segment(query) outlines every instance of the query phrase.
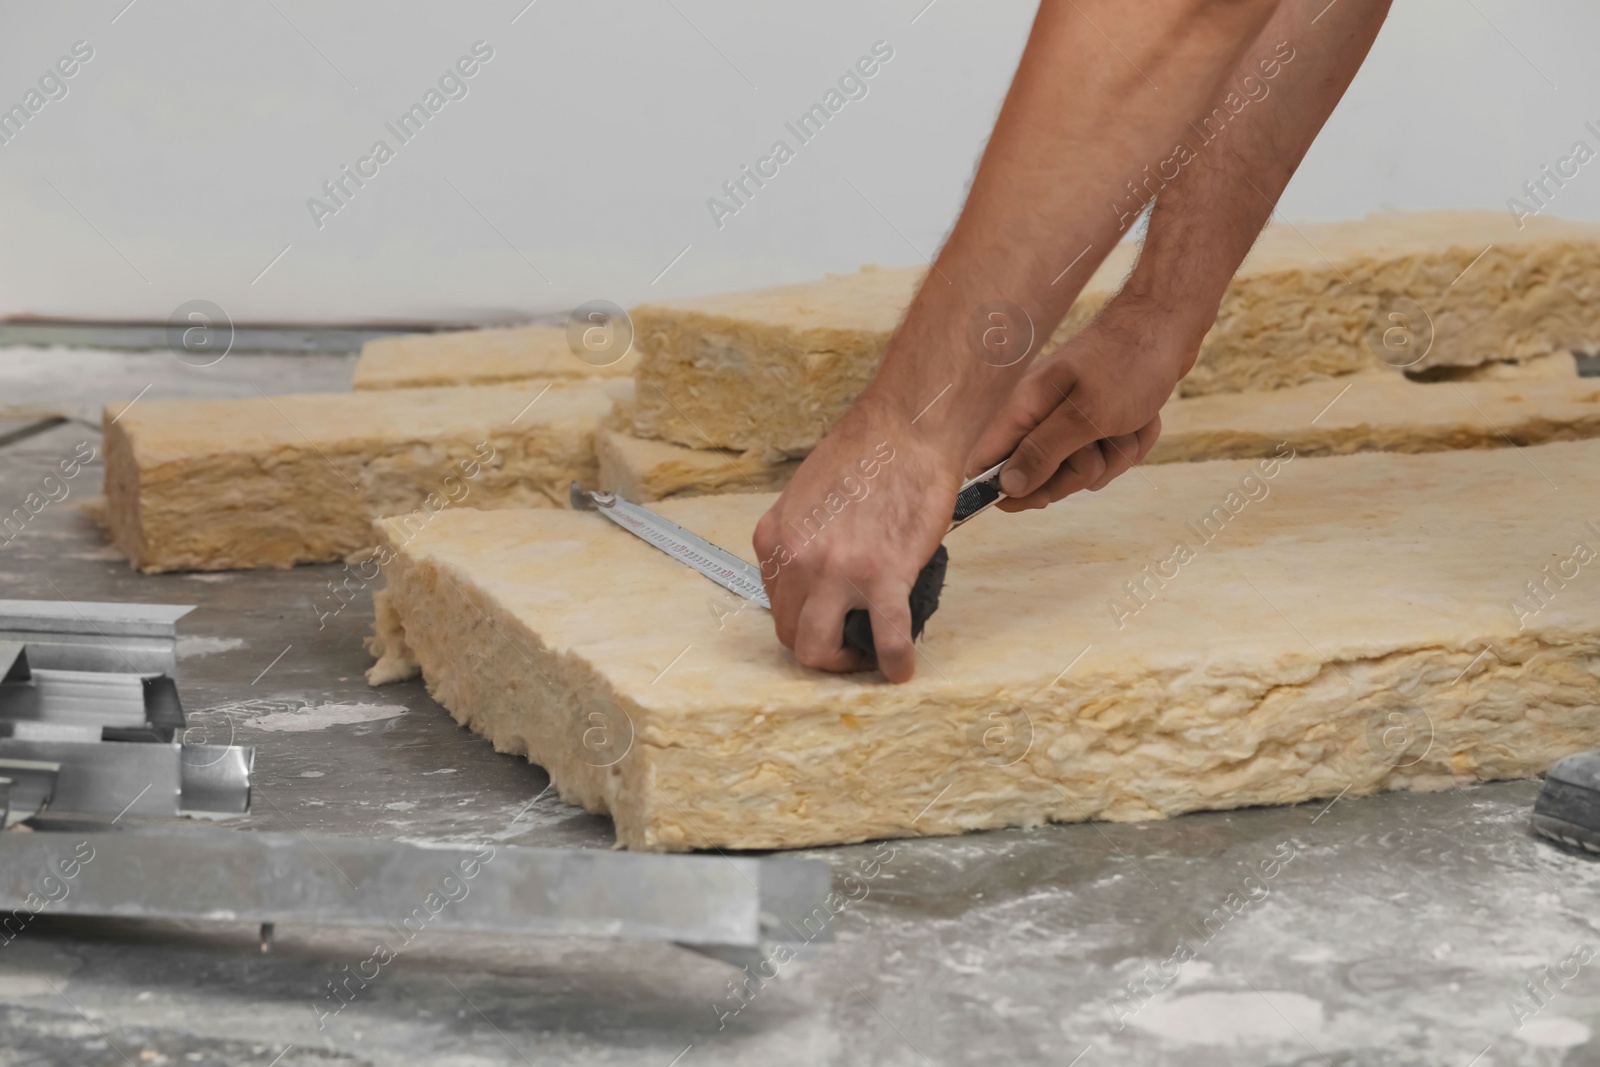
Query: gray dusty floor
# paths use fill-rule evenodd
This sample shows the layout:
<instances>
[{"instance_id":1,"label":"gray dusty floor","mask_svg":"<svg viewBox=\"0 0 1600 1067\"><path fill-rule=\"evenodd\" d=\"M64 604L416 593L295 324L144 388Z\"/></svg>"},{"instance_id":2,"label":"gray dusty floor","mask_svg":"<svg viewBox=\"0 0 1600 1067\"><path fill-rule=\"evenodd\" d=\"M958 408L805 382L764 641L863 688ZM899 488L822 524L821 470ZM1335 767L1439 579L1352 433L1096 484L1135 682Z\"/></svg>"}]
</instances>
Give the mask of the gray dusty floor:
<instances>
[{"instance_id":1,"label":"gray dusty floor","mask_svg":"<svg viewBox=\"0 0 1600 1067\"><path fill-rule=\"evenodd\" d=\"M485 1065L490 1064L1080 1064L1574 1065L1600 1063L1600 959L1585 966L1520 1028L1510 1001L1581 946L1600 947L1600 865L1548 848L1525 829L1536 784L1521 781L1458 791L1190 816L1159 823L1076 825L897 843L881 873L839 919L839 939L727 1017L731 968L666 944L420 937L341 1013L317 1025L327 983L372 950L360 934L281 930L272 955L257 952L254 929L42 921L0 948L0 1065L261 1064ZM240 828L609 848L610 825L547 796L517 815L547 784L542 770L494 752L457 727L415 682L373 691L362 682L371 599L364 597L319 625L335 566L279 572L138 576L113 554L77 504L98 492L98 464L0 553L0 596L196 603L182 625L180 690L201 732L258 746L256 810ZM0 436L15 425L2 412L21 405L83 417L0 449L0 511L15 507L53 462L99 436L92 425L99 403L149 397L342 389L352 365L346 358L231 356L213 368L186 368L168 355L0 350ZM876 846L815 850L843 878ZM316 730L280 731L268 715L309 705ZM1243 877L1273 857L1290 857L1246 896ZM1162 970L1182 942L1195 958Z\"/></svg>"}]
</instances>

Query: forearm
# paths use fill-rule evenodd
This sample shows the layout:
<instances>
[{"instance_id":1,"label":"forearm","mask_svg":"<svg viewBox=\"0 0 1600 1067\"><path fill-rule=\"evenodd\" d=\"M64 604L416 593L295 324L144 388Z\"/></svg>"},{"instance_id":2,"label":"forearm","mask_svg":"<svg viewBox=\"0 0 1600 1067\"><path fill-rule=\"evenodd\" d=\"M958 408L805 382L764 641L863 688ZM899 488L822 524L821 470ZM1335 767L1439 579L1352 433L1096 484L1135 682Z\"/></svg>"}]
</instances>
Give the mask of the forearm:
<instances>
[{"instance_id":1,"label":"forearm","mask_svg":"<svg viewBox=\"0 0 1600 1067\"><path fill-rule=\"evenodd\" d=\"M1366 56L1389 8L1389 0L1346 0L1329 7L1325 0L1286 0L1239 61L1233 77L1213 101L1197 109L1187 137L1158 176L1155 202L1140 259L1122 294L1162 319L1174 350L1186 356L1177 373L1187 373L1233 275L1268 220L1279 197Z\"/></svg>"},{"instance_id":2,"label":"forearm","mask_svg":"<svg viewBox=\"0 0 1600 1067\"><path fill-rule=\"evenodd\" d=\"M1167 157L1188 128L1196 102L1215 98L1277 6L1274 0L1143 0L1044 0L962 214L896 333L863 403L907 425L927 408L915 429L953 457L964 458L1026 367L1026 360L1005 367L984 361L968 342L969 324L980 307L996 300L1018 305L1032 321L1036 351L1129 223L1104 206L1147 166Z\"/></svg>"}]
</instances>

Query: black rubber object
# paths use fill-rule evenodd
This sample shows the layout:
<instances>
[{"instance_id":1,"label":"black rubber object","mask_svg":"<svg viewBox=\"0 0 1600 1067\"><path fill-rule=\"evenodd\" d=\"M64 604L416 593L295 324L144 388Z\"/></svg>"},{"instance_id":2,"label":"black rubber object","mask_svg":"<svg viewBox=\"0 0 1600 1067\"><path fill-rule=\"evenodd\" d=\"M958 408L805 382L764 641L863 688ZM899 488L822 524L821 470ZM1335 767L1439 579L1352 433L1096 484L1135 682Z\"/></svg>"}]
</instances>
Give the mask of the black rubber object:
<instances>
[{"instance_id":1,"label":"black rubber object","mask_svg":"<svg viewBox=\"0 0 1600 1067\"><path fill-rule=\"evenodd\" d=\"M913 640L919 638L928 619L937 609L945 578L949 554L942 543L919 573L909 596L911 619L911 636ZM846 614L844 625L844 645L870 656L877 656L869 613L864 609L853 609Z\"/></svg>"},{"instance_id":2,"label":"black rubber object","mask_svg":"<svg viewBox=\"0 0 1600 1067\"><path fill-rule=\"evenodd\" d=\"M1591 750L1566 757L1552 766L1536 801L1530 821L1533 829L1541 835L1591 853L1600 853L1600 750Z\"/></svg>"}]
</instances>

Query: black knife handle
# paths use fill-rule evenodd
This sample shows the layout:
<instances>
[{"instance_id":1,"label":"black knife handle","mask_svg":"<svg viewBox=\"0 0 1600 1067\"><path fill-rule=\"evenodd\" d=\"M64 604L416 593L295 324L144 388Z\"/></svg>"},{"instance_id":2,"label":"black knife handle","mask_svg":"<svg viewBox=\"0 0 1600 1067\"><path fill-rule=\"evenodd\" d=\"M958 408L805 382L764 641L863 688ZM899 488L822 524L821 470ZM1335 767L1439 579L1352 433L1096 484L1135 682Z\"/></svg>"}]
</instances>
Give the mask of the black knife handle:
<instances>
[{"instance_id":1,"label":"black knife handle","mask_svg":"<svg viewBox=\"0 0 1600 1067\"><path fill-rule=\"evenodd\" d=\"M910 593L909 600L912 621L911 634L913 640L919 638L928 619L937 609L945 578L948 556L945 546L941 544L927 563L922 567ZM852 609L847 613L844 623L844 646L871 656L877 656L869 613L864 609Z\"/></svg>"}]
</instances>

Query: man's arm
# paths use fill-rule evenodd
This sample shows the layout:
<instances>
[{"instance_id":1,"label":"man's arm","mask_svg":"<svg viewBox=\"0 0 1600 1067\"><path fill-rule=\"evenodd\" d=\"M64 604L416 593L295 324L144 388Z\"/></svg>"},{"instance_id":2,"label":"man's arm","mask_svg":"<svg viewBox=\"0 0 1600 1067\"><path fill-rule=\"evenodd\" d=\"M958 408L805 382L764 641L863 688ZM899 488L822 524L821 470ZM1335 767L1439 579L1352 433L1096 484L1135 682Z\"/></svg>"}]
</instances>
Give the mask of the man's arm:
<instances>
[{"instance_id":1,"label":"man's arm","mask_svg":"<svg viewBox=\"0 0 1600 1067\"><path fill-rule=\"evenodd\" d=\"M1028 313L1038 337L1047 337L1125 226L1106 206L1107 198L1171 153L1201 101L1215 99L1278 5L1270 0L1043 0L1022 59L958 222L892 340L874 381L801 467L754 533L779 637L804 664L835 670L858 670L871 663L841 645L843 616L857 606L870 612L880 668L892 681L908 680L915 668L907 597L917 572L941 541L968 457L1025 370L1026 361L999 367L968 343L968 329L987 303L1006 300ZM802 520L839 494L841 482L886 449L893 458L878 466L867 497L837 512L819 534L808 536Z\"/></svg>"},{"instance_id":2,"label":"man's arm","mask_svg":"<svg viewBox=\"0 0 1600 1067\"><path fill-rule=\"evenodd\" d=\"M1199 125L1221 99L1202 104L1187 142L1194 155L1157 194L1140 258L1128 282L1095 321L1050 358L1035 362L974 453L974 466L1013 456L1001 480L1010 497L1000 507L1012 511L1043 506L1081 489L1099 489L1143 457L1160 431L1156 413L1178 380L1190 370L1230 280L1273 210L1273 206L1362 63L1388 11L1390 0L1286 0L1242 58L1235 81L1262 95L1222 124ZM1148 427L1137 439L1126 435L1130 426Z\"/></svg>"}]
</instances>

